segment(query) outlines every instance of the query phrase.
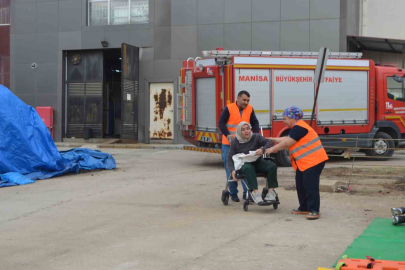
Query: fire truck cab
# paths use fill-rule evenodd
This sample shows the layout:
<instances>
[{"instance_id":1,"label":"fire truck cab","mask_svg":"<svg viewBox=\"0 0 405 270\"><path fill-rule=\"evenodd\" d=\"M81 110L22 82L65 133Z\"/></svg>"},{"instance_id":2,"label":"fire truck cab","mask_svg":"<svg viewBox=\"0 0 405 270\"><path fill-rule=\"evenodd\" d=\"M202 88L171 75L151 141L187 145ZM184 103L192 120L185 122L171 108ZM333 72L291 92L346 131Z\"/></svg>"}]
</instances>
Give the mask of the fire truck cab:
<instances>
[{"instance_id":1,"label":"fire truck cab","mask_svg":"<svg viewBox=\"0 0 405 270\"><path fill-rule=\"evenodd\" d=\"M275 137L286 136L289 130L283 123L282 113L288 106L298 106L304 113L304 120L310 122L315 96L315 84L313 80L318 54L309 52L282 52L226 51L218 48L217 50L203 52L204 58L189 59L183 62L183 67L180 72L179 97L179 114L181 118L179 122L184 139L198 147L209 149L221 149L221 133L218 127L218 121L223 108L228 104L234 102L239 91L246 90L251 94L250 103L254 109L265 137ZM372 60L361 59L362 53L329 53L326 70L323 81L320 85L312 126L319 135L326 150L330 153L342 153L345 149L354 147L369 156L387 158L392 156L401 139L405 139L405 95L404 84L405 70L396 67L376 66ZM282 166L290 166L288 149L275 154L277 163Z\"/></svg>"}]
</instances>

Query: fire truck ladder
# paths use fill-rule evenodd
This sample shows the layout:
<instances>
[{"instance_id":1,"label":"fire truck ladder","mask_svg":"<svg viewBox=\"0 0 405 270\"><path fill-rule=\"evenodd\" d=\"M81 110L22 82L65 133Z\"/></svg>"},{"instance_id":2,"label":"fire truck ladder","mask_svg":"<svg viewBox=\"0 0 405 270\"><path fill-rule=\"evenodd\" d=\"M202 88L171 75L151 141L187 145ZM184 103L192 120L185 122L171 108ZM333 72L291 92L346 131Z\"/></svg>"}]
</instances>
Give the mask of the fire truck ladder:
<instances>
[{"instance_id":1,"label":"fire truck ladder","mask_svg":"<svg viewBox=\"0 0 405 270\"><path fill-rule=\"evenodd\" d=\"M182 130L187 129L188 125L192 125L192 70L186 70L184 76L184 82L183 84L180 76L179 78L178 91L177 95L178 101L178 107L177 105L179 120L177 124L181 127ZM196 61L191 57L187 59L187 67L189 67L188 63L190 59L191 60Z\"/></svg>"},{"instance_id":2,"label":"fire truck ladder","mask_svg":"<svg viewBox=\"0 0 405 270\"><path fill-rule=\"evenodd\" d=\"M209 51L202 51L203 57L210 58L230 58L234 56L253 56L274 57L297 57L314 58L318 58L318 52L301 52L279 51L237 51L215 50ZM335 58L356 59L361 59L363 53L357 53L335 52L330 52L328 56L330 58Z\"/></svg>"}]
</instances>

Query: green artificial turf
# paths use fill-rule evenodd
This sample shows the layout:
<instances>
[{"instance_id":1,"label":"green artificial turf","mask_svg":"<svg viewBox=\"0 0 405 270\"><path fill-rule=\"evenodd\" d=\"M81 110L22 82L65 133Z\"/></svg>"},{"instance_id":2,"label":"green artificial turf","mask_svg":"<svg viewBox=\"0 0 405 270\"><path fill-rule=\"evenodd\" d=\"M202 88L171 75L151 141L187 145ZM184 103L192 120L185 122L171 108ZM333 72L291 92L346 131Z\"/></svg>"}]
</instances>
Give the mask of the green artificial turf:
<instances>
[{"instance_id":1,"label":"green artificial turf","mask_svg":"<svg viewBox=\"0 0 405 270\"><path fill-rule=\"evenodd\" d=\"M338 260L340 260L343 255L347 255L347 258L352 259L366 259L366 256L370 256L375 259L384 260L401 261L405 261L405 224L397 225L392 225L392 220L385 218L375 218L359 237L356 238L352 243L342 254L332 267L336 266Z\"/></svg>"}]
</instances>

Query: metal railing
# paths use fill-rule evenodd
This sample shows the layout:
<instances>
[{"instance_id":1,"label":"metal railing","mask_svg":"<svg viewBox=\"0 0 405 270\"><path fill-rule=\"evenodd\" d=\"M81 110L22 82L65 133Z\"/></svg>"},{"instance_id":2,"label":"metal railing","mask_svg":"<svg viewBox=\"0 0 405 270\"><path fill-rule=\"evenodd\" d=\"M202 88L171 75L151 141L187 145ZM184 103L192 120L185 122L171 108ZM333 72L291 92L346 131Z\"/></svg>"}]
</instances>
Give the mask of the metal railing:
<instances>
[{"instance_id":1,"label":"metal railing","mask_svg":"<svg viewBox=\"0 0 405 270\"><path fill-rule=\"evenodd\" d=\"M203 51L202 53L203 57L209 57L230 58L233 56L256 56L277 57L307 57L318 58L318 52L303 52L281 51L247 51L225 50L212 50L210 51ZM335 58L356 59L361 59L363 53L330 52L328 56L330 58Z\"/></svg>"}]
</instances>

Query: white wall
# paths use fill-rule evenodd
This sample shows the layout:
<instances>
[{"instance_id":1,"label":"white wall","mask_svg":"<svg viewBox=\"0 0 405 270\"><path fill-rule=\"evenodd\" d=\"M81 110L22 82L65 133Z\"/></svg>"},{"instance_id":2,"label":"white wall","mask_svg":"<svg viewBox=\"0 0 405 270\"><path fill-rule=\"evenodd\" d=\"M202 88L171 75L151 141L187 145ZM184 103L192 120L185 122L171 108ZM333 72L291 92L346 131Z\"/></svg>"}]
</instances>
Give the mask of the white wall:
<instances>
[{"instance_id":1,"label":"white wall","mask_svg":"<svg viewBox=\"0 0 405 270\"><path fill-rule=\"evenodd\" d=\"M405 22L404 20L405 0L360 0L361 7L360 8L360 35L363 36L398 39L405 39Z\"/></svg>"},{"instance_id":2,"label":"white wall","mask_svg":"<svg viewBox=\"0 0 405 270\"><path fill-rule=\"evenodd\" d=\"M360 0L360 9L359 32L360 36L374 37L379 38L385 38L405 40L405 22L404 18L405 0ZM372 59L379 64L384 64L395 65L403 68L404 66L402 53L391 53L372 51L363 51L363 59Z\"/></svg>"}]
</instances>

